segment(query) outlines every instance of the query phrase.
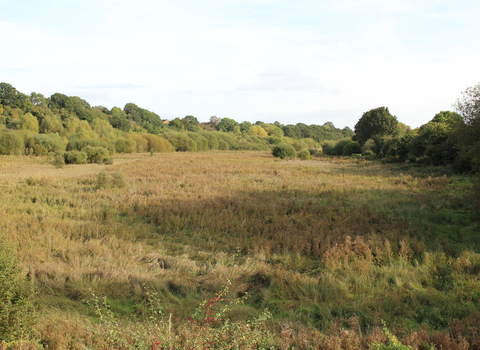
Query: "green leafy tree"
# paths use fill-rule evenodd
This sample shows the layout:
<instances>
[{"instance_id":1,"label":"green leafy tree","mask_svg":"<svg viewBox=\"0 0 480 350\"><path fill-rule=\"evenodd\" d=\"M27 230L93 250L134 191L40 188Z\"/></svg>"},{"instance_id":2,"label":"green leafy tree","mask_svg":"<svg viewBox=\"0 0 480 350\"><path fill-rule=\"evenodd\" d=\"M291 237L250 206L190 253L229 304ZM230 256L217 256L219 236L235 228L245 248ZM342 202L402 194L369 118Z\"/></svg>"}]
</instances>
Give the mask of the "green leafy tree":
<instances>
[{"instance_id":1,"label":"green leafy tree","mask_svg":"<svg viewBox=\"0 0 480 350\"><path fill-rule=\"evenodd\" d=\"M176 118L172 120L168 123L169 128L179 131L183 131L185 130L185 126L181 119L180 118Z\"/></svg>"},{"instance_id":2,"label":"green leafy tree","mask_svg":"<svg viewBox=\"0 0 480 350\"><path fill-rule=\"evenodd\" d=\"M266 132L267 132L268 136L281 137L285 136L283 130L279 127L275 125L271 124L267 124L265 123L261 125Z\"/></svg>"},{"instance_id":3,"label":"green leafy tree","mask_svg":"<svg viewBox=\"0 0 480 350\"><path fill-rule=\"evenodd\" d=\"M63 133L64 129L64 127L62 121L58 115L48 115L43 118L43 119L39 126L40 132L45 133Z\"/></svg>"},{"instance_id":4,"label":"green leafy tree","mask_svg":"<svg viewBox=\"0 0 480 350\"><path fill-rule=\"evenodd\" d=\"M124 111L117 107L113 107L110 113L110 122L113 127L121 130L125 132L127 132L131 131L132 127L131 123L127 118L126 114Z\"/></svg>"},{"instance_id":5,"label":"green leafy tree","mask_svg":"<svg viewBox=\"0 0 480 350\"><path fill-rule=\"evenodd\" d=\"M216 126L217 130L225 132L231 132L235 133L240 132L240 130L239 123L234 120L230 118L222 118L218 125Z\"/></svg>"},{"instance_id":6,"label":"green leafy tree","mask_svg":"<svg viewBox=\"0 0 480 350\"><path fill-rule=\"evenodd\" d=\"M476 170L480 170L480 83L475 86L467 88L467 90L462 93L462 97L455 102L455 110L460 114L465 124L459 128L459 147L462 153L463 157L469 159Z\"/></svg>"},{"instance_id":7,"label":"green leafy tree","mask_svg":"<svg viewBox=\"0 0 480 350\"><path fill-rule=\"evenodd\" d=\"M38 134L39 131L39 125L38 120L35 116L30 113L27 113L20 117L21 125L21 129L24 130L28 130Z\"/></svg>"},{"instance_id":8,"label":"green leafy tree","mask_svg":"<svg viewBox=\"0 0 480 350\"><path fill-rule=\"evenodd\" d=\"M375 140L383 136L393 136L397 134L398 130L398 122L396 117L391 115L387 107L380 107L364 113L355 126L355 133L354 140L359 142L361 146L369 139L371 138Z\"/></svg>"},{"instance_id":9,"label":"green leafy tree","mask_svg":"<svg viewBox=\"0 0 480 350\"><path fill-rule=\"evenodd\" d=\"M268 136L268 134L262 126L258 125L252 125L248 130L248 134L257 136L266 137Z\"/></svg>"},{"instance_id":10,"label":"green leafy tree","mask_svg":"<svg viewBox=\"0 0 480 350\"><path fill-rule=\"evenodd\" d=\"M240 130L243 133L247 133L252 125L252 123L247 121L243 121L243 122L239 124Z\"/></svg>"},{"instance_id":11,"label":"green leafy tree","mask_svg":"<svg viewBox=\"0 0 480 350\"><path fill-rule=\"evenodd\" d=\"M0 154L20 155L24 153L24 140L19 136L18 132L10 130L2 130L0 133Z\"/></svg>"},{"instance_id":12,"label":"green leafy tree","mask_svg":"<svg viewBox=\"0 0 480 350\"><path fill-rule=\"evenodd\" d=\"M14 108L19 108L24 111L28 112L32 110L33 106L30 101L28 96L20 92L10 84L2 82L0 85L0 104L13 107Z\"/></svg>"},{"instance_id":13,"label":"green leafy tree","mask_svg":"<svg viewBox=\"0 0 480 350\"><path fill-rule=\"evenodd\" d=\"M136 105L132 103L127 103L124 108L127 118L135 122L139 126L151 133L157 134L164 129L164 125L159 115L156 114L145 109L141 108Z\"/></svg>"},{"instance_id":14,"label":"green leafy tree","mask_svg":"<svg viewBox=\"0 0 480 350\"><path fill-rule=\"evenodd\" d=\"M200 130L200 122L194 116L188 115L181 120L184 126L185 131L196 132Z\"/></svg>"}]
</instances>

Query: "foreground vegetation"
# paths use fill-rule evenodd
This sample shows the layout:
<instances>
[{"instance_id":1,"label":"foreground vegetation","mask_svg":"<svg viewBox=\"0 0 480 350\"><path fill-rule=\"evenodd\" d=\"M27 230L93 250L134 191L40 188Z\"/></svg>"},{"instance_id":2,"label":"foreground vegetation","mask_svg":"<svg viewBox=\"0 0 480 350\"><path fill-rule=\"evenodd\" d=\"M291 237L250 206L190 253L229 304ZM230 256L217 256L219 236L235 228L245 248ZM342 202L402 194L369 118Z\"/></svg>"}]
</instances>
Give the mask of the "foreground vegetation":
<instances>
[{"instance_id":1,"label":"foreground vegetation","mask_svg":"<svg viewBox=\"0 0 480 350\"><path fill-rule=\"evenodd\" d=\"M35 157L1 156L0 161L0 233L5 245L1 266L22 266L15 274L0 274L4 298L15 311L2 318L4 348L59 349L172 349L272 348L277 349L402 349L480 349L480 280L479 228L472 215L476 197L472 196L473 185L466 176L442 174L442 168L386 165L361 159L276 160L269 152L206 152L116 155L113 165L93 164L52 166L53 156ZM394 333L405 346L396 344Z\"/></svg>"}]
</instances>

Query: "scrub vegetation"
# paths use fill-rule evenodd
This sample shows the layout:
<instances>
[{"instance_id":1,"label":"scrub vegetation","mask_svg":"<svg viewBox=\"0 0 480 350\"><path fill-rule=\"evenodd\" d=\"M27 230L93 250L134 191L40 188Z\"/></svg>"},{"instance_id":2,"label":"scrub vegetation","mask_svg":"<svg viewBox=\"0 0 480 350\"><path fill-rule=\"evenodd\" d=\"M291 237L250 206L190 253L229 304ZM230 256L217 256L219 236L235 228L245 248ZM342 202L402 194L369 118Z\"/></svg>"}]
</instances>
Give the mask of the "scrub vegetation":
<instances>
[{"instance_id":1,"label":"scrub vegetation","mask_svg":"<svg viewBox=\"0 0 480 350\"><path fill-rule=\"evenodd\" d=\"M232 348L317 349L353 349L390 348L384 325L401 343L414 349L479 349L478 330L480 291L478 224L472 215L472 186L466 175L443 175L440 168L402 168L365 160L314 157L309 160L278 161L268 152L217 152L213 153L177 153L116 155L114 165L92 164L52 166L48 158L9 156L1 157L1 234L22 264L21 275L37 294L25 294L38 309L34 325L17 332L23 336L4 340L10 343L30 341L31 348L70 349L90 348L219 349L230 343Z\"/></svg>"},{"instance_id":2,"label":"scrub vegetation","mask_svg":"<svg viewBox=\"0 0 480 350\"><path fill-rule=\"evenodd\" d=\"M364 113L353 130L340 130L327 123L322 126L238 123L232 119L212 117L207 125L190 116L164 124L157 115L130 103L122 110L91 107L81 98L55 94L46 99L39 94L23 95L4 82L0 86L0 247L0 349L420 349L480 349L480 265L478 151L480 86L468 89L456 105L457 112L441 112L417 131L400 124L384 106Z\"/></svg>"}]
</instances>

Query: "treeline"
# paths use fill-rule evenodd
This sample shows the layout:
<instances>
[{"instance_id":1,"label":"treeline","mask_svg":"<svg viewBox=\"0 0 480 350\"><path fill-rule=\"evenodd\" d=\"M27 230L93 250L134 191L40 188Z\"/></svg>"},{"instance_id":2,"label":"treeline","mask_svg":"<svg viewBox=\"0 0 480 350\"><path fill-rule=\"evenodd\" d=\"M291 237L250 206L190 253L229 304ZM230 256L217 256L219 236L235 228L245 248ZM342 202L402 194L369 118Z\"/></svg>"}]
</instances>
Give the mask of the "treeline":
<instances>
[{"instance_id":1,"label":"treeline","mask_svg":"<svg viewBox=\"0 0 480 350\"><path fill-rule=\"evenodd\" d=\"M454 105L456 111L443 111L438 113L427 123L418 128L412 129L395 118L386 107L380 107L364 113L355 126L353 137L341 139L337 141L323 141L323 153L331 155L338 155L381 159L387 162L405 162L437 166L449 166L456 171L480 170L480 85L466 89L463 95Z\"/></svg>"},{"instance_id":2,"label":"treeline","mask_svg":"<svg viewBox=\"0 0 480 350\"><path fill-rule=\"evenodd\" d=\"M0 154L35 155L39 156L54 152L63 154L67 163L104 161L115 153L227 150L270 150L274 145L286 143L292 146L298 151L308 148L320 148L324 140L336 140L353 136L353 132L350 128L338 129L330 122L321 125L308 125L301 123L294 125L283 125L277 122L272 124L261 122L252 123L245 121L240 123L230 118L211 117L207 123L201 123L192 115L170 121L162 120L159 115L128 102L123 109L114 106L111 110L101 106L93 106L79 97L56 93L49 97L33 92L29 95L20 92L8 83L0 83Z\"/></svg>"}]
</instances>

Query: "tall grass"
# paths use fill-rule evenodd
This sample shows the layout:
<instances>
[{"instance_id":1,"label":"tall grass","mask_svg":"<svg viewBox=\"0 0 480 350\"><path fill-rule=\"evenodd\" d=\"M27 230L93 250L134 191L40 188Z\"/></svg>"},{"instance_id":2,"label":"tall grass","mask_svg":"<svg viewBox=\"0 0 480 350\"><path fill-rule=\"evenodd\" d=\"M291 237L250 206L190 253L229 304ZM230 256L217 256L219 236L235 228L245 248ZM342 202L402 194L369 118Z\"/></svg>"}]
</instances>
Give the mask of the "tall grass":
<instances>
[{"instance_id":1,"label":"tall grass","mask_svg":"<svg viewBox=\"0 0 480 350\"><path fill-rule=\"evenodd\" d=\"M217 152L213 153L172 153L116 156L113 167L97 164L69 165L57 170L45 158L0 157L0 189L3 195L0 205L0 228L2 236L17 252L23 263L23 272L38 289L38 303L44 316L36 327L37 341L53 348L74 348L83 344L96 347L105 340L99 318L87 303L93 294L104 297L113 318L122 325L117 336L127 348L141 335L145 341L154 334L146 332L148 289L155 292L167 318L178 336L190 334L183 326L202 299L207 301L231 279L230 296L233 300L250 294L244 304L235 305L227 315L229 320L242 328L268 308L273 317L265 324L273 335L272 344L277 348L371 348L375 342L386 343L382 320L401 341L415 349L424 349L428 345L453 349L480 348L478 300L480 261L477 227L469 215L470 205L465 199L471 189L463 178L400 173L385 165L358 160L339 160L277 161L267 152Z\"/></svg>"}]
</instances>

